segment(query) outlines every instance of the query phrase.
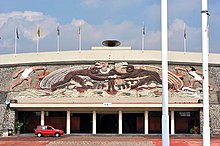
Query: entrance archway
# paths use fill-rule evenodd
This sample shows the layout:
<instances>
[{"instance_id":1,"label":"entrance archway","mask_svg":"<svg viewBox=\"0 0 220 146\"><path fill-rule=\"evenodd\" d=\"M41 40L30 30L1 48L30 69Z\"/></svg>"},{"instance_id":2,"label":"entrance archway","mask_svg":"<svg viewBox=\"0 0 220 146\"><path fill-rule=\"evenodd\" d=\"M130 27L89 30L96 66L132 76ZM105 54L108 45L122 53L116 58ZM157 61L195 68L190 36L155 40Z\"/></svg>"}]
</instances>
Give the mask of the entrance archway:
<instances>
[{"instance_id":1,"label":"entrance archway","mask_svg":"<svg viewBox=\"0 0 220 146\"><path fill-rule=\"evenodd\" d=\"M96 124L97 129L97 133L104 133L109 134L107 133L111 134L113 133L117 134L118 132L118 114L97 114L97 126Z\"/></svg>"}]
</instances>

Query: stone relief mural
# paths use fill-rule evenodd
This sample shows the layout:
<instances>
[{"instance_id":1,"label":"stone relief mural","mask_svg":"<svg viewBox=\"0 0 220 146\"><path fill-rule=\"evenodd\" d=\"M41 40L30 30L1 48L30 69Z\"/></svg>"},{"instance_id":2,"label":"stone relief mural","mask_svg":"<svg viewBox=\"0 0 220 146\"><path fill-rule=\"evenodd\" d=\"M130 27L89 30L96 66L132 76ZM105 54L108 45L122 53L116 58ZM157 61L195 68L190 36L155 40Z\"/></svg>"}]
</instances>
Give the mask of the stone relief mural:
<instances>
[{"instance_id":1,"label":"stone relief mural","mask_svg":"<svg viewBox=\"0 0 220 146\"><path fill-rule=\"evenodd\" d=\"M59 69L55 70L49 70L44 66L31 66L23 69L17 72L13 75L13 79L14 78L18 77L20 73L22 75L10 85L10 90L13 91L20 84L25 81L27 82L27 88L19 93L19 96L47 96L58 97L65 96L69 97L88 96L106 96L104 97L113 96L130 96L134 97L136 96L140 97L149 96L161 96L162 92L162 70L160 67L151 65L133 65L126 62L113 63L103 62L98 62L93 65L78 65ZM201 87L195 87L195 82L202 84L203 80L200 72L196 70L192 67L187 68L175 67L173 71L168 72L168 82L169 91L176 95L181 96L193 96L200 97L202 93ZM38 81L35 87L36 88L32 88L32 79L29 75L35 71L40 72L38 75ZM189 86L186 86L184 79L187 73L192 77L189 80ZM213 90L213 86L210 84L210 90Z\"/></svg>"}]
</instances>

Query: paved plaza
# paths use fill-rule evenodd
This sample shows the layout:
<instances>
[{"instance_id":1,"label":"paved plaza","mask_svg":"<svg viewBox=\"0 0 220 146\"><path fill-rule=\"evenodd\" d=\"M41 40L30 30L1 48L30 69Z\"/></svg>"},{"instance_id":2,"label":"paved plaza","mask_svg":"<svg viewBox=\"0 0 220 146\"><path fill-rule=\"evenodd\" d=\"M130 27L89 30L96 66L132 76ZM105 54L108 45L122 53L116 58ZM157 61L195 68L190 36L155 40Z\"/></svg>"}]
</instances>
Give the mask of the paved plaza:
<instances>
[{"instance_id":1,"label":"paved plaza","mask_svg":"<svg viewBox=\"0 0 220 146\"><path fill-rule=\"evenodd\" d=\"M108 136L99 135L93 136L73 136L65 135L61 137L55 138L57 137L40 137L40 138L33 135L22 135L20 136L0 137L0 146L161 146L162 144L161 136ZM202 136L175 136L170 138L170 145L173 146L202 146ZM211 146L219 146L220 144L220 136L216 135L211 138Z\"/></svg>"}]
</instances>

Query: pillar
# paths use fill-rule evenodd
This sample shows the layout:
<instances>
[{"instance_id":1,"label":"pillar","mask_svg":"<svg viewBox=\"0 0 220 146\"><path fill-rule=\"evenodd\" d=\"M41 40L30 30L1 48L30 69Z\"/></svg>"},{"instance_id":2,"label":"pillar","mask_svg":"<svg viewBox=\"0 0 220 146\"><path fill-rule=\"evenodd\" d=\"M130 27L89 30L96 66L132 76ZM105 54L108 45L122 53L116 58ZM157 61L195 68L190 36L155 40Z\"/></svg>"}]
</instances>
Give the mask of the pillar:
<instances>
[{"instance_id":1,"label":"pillar","mask_svg":"<svg viewBox=\"0 0 220 146\"><path fill-rule=\"evenodd\" d=\"M145 111L144 114L144 118L145 118L144 122L144 126L145 130L144 129L144 134L149 134L148 131L148 111Z\"/></svg>"},{"instance_id":2,"label":"pillar","mask_svg":"<svg viewBox=\"0 0 220 146\"><path fill-rule=\"evenodd\" d=\"M96 111L93 111L93 123L92 134L96 134Z\"/></svg>"},{"instance_id":3,"label":"pillar","mask_svg":"<svg viewBox=\"0 0 220 146\"><path fill-rule=\"evenodd\" d=\"M119 125L118 129L119 127L118 134L122 134L122 111L120 109L119 114L119 122L118 120L119 124L118 127Z\"/></svg>"},{"instance_id":4,"label":"pillar","mask_svg":"<svg viewBox=\"0 0 220 146\"><path fill-rule=\"evenodd\" d=\"M175 120L173 119L175 119L174 115L174 111L171 111L171 133L172 135L175 134Z\"/></svg>"},{"instance_id":5,"label":"pillar","mask_svg":"<svg viewBox=\"0 0 220 146\"><path fill-rule=\"evenodd\" d=\"M41 112L41 125L44 125L45 121L44 113L46 112L42 111Z\"/></svg>"},{"instance_id":6,"label":"pillar","mask_svg":"<svg viewBox=\"0 0 220 146\"><path fill-rule=\"evenodd\" d=\"M67 115L66 128L66 134L70 134L70 117L71 119L70 115L70 111L67 111Z\"/></svg>"}]
</instances>

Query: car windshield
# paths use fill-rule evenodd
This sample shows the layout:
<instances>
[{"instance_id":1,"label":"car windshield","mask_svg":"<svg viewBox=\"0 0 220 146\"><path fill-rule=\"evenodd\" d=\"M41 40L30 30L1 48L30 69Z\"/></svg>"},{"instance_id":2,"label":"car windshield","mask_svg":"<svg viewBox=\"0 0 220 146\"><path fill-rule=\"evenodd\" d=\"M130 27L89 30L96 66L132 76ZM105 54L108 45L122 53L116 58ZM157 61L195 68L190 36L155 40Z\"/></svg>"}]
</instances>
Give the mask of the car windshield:
<instances>
[{"instance_id":1,"label":"car windshield","mask_svg":"<svg viewBox=\"0 0 220 146\"><path fill-rule=\"evenodd\" d=\"M36 130L37 129L41 129L41 126L37 126Z\"/></svg>"},{"instance_id":2,"label":"car windshield","mask_svg":"<svg viewBox=\"0 0 220 146\"><path fill-rule=\"evenodd\" d=\"M47 126L47 130L53 130L54 128Z\"/></svg>"},{"instance_id":3,"label":"car windshield","mask_svg":"<svg viewBox=\"0 0 220 146\"><path fill-rule=\"evenodd\" d=\"M46 130L47 128L47 126L42 126L42 130Z\"/></svg>"}]
</instances>

